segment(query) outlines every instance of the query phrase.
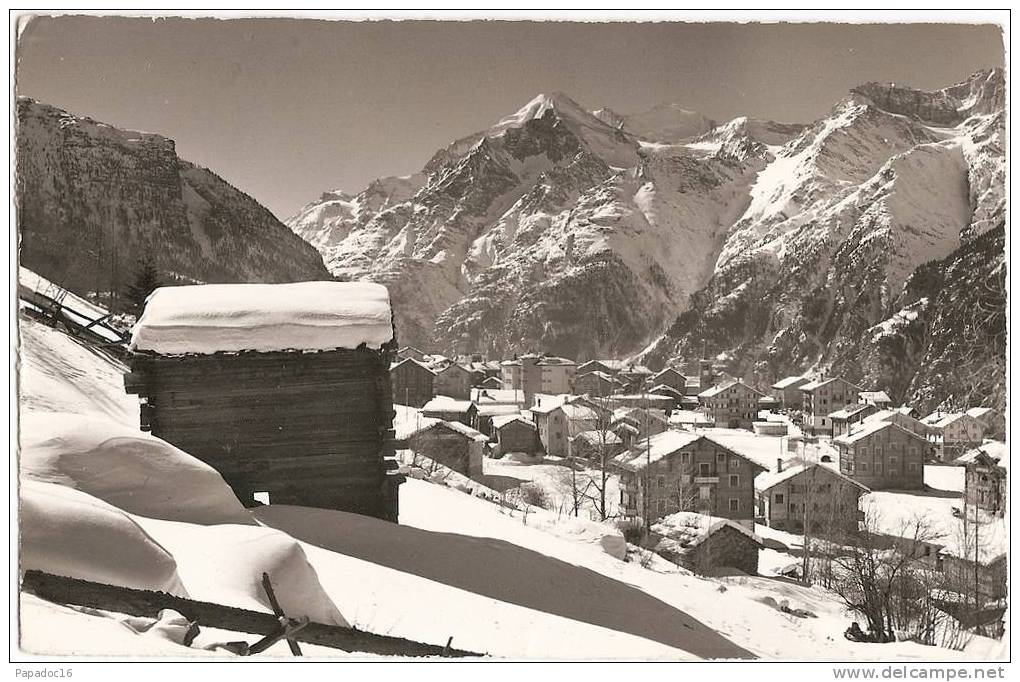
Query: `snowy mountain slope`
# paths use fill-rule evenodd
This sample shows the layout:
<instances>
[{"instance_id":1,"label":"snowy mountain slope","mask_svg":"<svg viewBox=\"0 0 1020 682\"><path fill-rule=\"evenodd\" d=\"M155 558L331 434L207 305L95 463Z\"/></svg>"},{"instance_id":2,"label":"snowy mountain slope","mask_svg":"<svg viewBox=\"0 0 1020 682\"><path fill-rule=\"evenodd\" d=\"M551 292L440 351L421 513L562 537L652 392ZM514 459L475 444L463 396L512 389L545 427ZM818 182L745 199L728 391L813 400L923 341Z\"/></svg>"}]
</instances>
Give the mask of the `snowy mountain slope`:
<instances>
[{"instance_id":1,"label":"snowy mountain slope","mask_svg":"<svg viewBox=\"0 0 1020 682\"><path fill-rule=\"evenodd\" d=\"M1002 254L985 247L965 256L973 239L1003 223L1005 159L1002 150L1001 71L976 75L964 83L934 94L868 86L857 89L825 118L782 147L751 188L748 208L731 228L709 283L664 335L646 350L645 357L652 365L694 355L706 344L731 362L732 372L764 381L818 367L894 389L894 400L917 400L922 411L945 401L954 391L917 365L925 354L887 358L881 373L861 341L871 328L908 306L921 306L920 297L903 293L905 284L933 263L945 268L960 259L984 258L975 272L994 269ZM936 335L952 332L945 321L928 331ZM924 319L941 319L942 312L931 308ZM996 329L984 326L982 332L994 337ZM971 290L957 293L972 299L976 294ZM963 100L945 93L968 93Z\"/></svg>"},{"instance_id":2,"label":"snowy mountain slope","mask_svg":"<svg viewBox=\"0 0 1020 682\"><path fill-rule=\"evenodd\" d=\"M64 286L80 292L123 288L132 277L138 257L151 251L161 271L200 281L289 281L327 278L319 255L283 225L268 210L208 170L178 158L173 140L154 134L123 130L26 98L17 99L17 201L22 263Z\"/></svg>"},{"instance_id":3,"label":"snowy mountain slope","mask_svg":"<svg viewBox=\"0 0 1020 682\"><path fill-rule=\"evenodd\" d=\"M685 306L688 295L707 281L723 235L745 206L746 189L770 153L750 155L735 142L741 133L731 133L732 146L713 152L647 141L598 119L561 94L539 96L486 131L460 140L437 153L413 182L421 183L411 197L392 190L378 212L364 210L372 187L353 198L328 196L307 206L287 223L322 251L329 268L340 277L367 277L390 286L401 341L452 350L487 349L500 353L538 347L575 356L631 350Z\"/></svg>"},{"instance_id":4,"label":"snowy mountain slope","mask_svg":"<svg viewBox=\"0 0 1020 682\"><path fill-rule=\"evenodd\" d=\"M607 354L625 356L642 350L653 365L701 351L703 340L724 355L741 356L737 372L756 371L762 378L845 360L844 345L889 315L903 285L921 264L947 257L967 241L1001 224L1005 211L1004 73L992 69L935 93L873 83L856 88L823 117L808 126L741 117L718 125L672 104L629 117L605 108L589 114L563 94L541 95L488 130L464 138L437 152L418 175L403 179L369 210L369 190L352 198L322 198L287 222L295 231L319 247L329 268L340 276L383 281L392 289L400 341L446 352L488 351L496 355L539 349L583 359ZM338 217L331 223L320 216L332 210Z\"/></svg>"}]
</instances>

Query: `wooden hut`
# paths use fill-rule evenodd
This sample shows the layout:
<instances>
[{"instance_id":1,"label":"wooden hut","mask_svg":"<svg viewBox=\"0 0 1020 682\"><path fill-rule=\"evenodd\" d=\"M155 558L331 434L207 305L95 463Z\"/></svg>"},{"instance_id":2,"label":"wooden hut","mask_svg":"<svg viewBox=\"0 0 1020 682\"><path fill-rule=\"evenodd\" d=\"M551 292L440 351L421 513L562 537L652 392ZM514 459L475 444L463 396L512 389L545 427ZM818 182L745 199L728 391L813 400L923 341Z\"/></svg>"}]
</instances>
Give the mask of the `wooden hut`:
<instances>
[{"instance_id":1,"label":"wooden hut","mask_svg":"<svg viewBox=\"0 0 1020 682\"><path fill-rule=\"evenodd\" d=\"M369 283L305 282L290 284L226 284L158 288L150 297L132 336L125 387L141 399L141 427L216 468L244 504L253 506L256 493L268 493L270 502L338 509L397 521L397 486L403 480L397 473L392 444L393 409L389 371L396 349L388 292L383 286Z\"/></svg>"}]
</instances>

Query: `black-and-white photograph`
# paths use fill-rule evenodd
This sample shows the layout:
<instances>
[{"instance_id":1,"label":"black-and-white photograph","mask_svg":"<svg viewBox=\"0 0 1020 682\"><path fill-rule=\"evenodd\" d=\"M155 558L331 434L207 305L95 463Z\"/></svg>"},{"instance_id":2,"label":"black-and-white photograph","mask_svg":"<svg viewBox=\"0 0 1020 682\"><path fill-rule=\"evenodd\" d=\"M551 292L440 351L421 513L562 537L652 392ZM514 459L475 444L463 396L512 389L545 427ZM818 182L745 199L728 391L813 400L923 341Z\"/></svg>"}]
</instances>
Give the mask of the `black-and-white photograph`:
<instances>
[{"instance_id":1,"label":"black-and-white photograph","mask_svg":"<svg viewBox=\"0 0 1020 682\"><path fill-rule=\"evenodd\" d=\"M1009 13L839 13L823 21L794 12L712 18L591 12L574 16L265 14L11 12L11 362L16 403L11 428L12 661L28 671L85 661L443 662L612 661L822 662L812 680L926 663L996 679L1010 658L1008 557L1007 166ZM783 678L809 679L792 665Z\"/></svg>"}]
</instances>

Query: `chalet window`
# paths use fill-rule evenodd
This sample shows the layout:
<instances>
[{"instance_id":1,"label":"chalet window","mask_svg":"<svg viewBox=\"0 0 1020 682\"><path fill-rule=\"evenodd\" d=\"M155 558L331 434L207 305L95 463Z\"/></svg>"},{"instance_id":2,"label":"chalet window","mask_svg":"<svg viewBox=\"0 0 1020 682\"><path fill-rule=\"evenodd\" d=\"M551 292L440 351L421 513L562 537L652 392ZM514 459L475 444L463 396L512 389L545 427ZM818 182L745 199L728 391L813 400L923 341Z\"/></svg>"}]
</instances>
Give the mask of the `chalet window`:
<instances>
[{"instance_id":1,"label":"chalet window","mask_svg":"<svg viewBox=\"0 0 1020 682\"><path fill-rule=\"evenodd\" d=\"M711 490L710 486L699 486L699 498L702 500L710 500Z\"/></svg>"},{"instance_id":2,"label":"chalet window","mask_svg":"<svg viewBox=\"0 0 1020 682\"><path fill-rule=\"evenodd\" d=\"M729 475L729 487L734 488L739 487L739 475Z\"/></svg>"},{"instance_id":3,"label":"chalet window","mask_svg":"<svg viewBox=\"0 0 1020 682\"><path fill-rule=\"evenodd\" d=\"M868 448L865 446L861 446L859 454L862 456L868 456L869 452Z\"/></svg>"},{"instance_id":4,"label":"chalet window","mask_svg":"<svg viewBox=\"0 0 1020 682\"><path fill-rule=\"evenodd\" d=\"M898 474L898 470L896 469L890 469L888 473L889 473L890 476L897 476Z\"/></svg>"},{"instance_id":5,"label":"chalet window","mask_svg":"<svg viewBox=\"0 0 1020 682\"><path fill-rule=\"evenodd\" d=\"M897 455L893 455L891 454L888 459L890 464L891 465L896 464L898 461L898 457Z\"/></svg>"},{"instance_id":6,"label":"chalet window","mask_svg":"<svg viewBox=\"0 0 1020 682\"><path fill-rule=\"evenodd\" d=\"M821 425L824 427L826 424L826 420L823 416L821 420Z\"/></svg>"},{"instance_id":7,"label":"chalet window","mask_svg":"<svg viewBox=\"0 0 1020 682\"><path fill-rule=\"evenodd\" d=\"M710 476L711 472L711 465L705 462L701 462L699 465L699 476L705 477Z\"/></svg>"},{"instance_id":8,"label":"chalet window","mask_svg":"<svg viewBox=\"0 0 1020 682\"><path fill-rule=\"evenodd\" d=\"M739 469L740 463L740 459L736 457L730 457L729 462L729 469L734 470Z\"/></svg>"},{"instance_id":9,"label":"chalet window","mask_svg":"<svg viewBox=\"0 0 1020 682\"><path fill-rule=\"evenodd\" d=\"M657 485L660 489L665 487L665 477L663 476L658 476L657 479Z\"/></svg>"},{"instance_id":10,"label":"chalet window","mask_svg":"<svg viewBox=\"0 0 1020 682\"><path fill-rule=\"evenodd\" d=\"M796 503L792 503L789 505L789 509L790 513L795 513L798 511L798 507Z\"/></svg>"},{"instance_id":11,"label":"chalet window","mask_svg":"<svg viewBox=\"0 0 1020 682\"><path fill-rule=\"evenodd\" d=\"M779 505L784 504L784 494L782 493L776 493L774 496L774 500L775 504Z\"/></svg>"},{"instance_id":12,"label":"chalet window","mask_svg":"<svg viewBox=\"0 0 1020 682\"><path fill-rule=\"evenodd\" d=\"M916 447L913 447L909 448L909 453L910 457L915 458L918 456L918 450Z\"/></svg>"},{"instance_id":13,"label":"chalet window","mask_svg":"<svg viewBox=\"0 0 1020 682\"><path fill-rule=\"evenodd\" d=\"M916 462L912 462L908 464L908 470L912 472L914 472L918 471L918 465Z\"/></svg>"},{"instance_id":14,"label":"chalet window","mask_svg":"<svg viewBox=\"0 0 1020 682\"><path fill-rule=\"evenodd\" d=\"M729 511L736 512L740 510L740 503L739 498L729 498L728 505Z\"/></svg>"},{"instance_id":15,"label":"chalet window","mask_svg":"<svg viewBox=\"0 0 1020 682\"><path fill-rule=\"evenodd\" d=\"M721 453L717 453L716 458L718 463L725 463L726 459L726 455L724 453L720 452Z\"/></svg>"},{"instance_id":16,"label":"chalet window","mask_svg":"<svg viewBox=\"0 0 1020 682\"><path fill-rule=\"evenodd\" d=\"M859 471L864 472L868 471L868 466L867 462L860 462L859 465Z\"/></svg>"},{"instance_id":17,"label":"chalet window","mask_svg":"<svg viewBox=\"0 0 1020 682\"><path fill-rule=\"evenodd\" d=\"M688 465L690 462L690 453L686 452L682 452L681 455L681 464L684 465Z\"/></svg>"}]
</instances>

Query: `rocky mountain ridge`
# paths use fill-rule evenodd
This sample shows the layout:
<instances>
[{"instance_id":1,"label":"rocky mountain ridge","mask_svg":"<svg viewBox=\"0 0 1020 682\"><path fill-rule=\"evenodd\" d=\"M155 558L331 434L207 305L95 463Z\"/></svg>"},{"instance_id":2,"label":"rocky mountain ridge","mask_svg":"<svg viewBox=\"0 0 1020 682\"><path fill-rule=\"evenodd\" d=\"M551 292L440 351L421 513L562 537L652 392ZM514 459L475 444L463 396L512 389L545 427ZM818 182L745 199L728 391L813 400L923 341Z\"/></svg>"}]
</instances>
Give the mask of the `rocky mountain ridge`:
<instances>
[{"instance_id":1,"label":"rocky mountain ridge","mask_svg":"<svg viewBox=\"0 0 1020 682\"><path fill-rule=\"evenodd\" d=\"M579 359L636 354L655 366L690 358L707 345L731 371L764 383L786 373L829 369L876 381L887 379L860 340L866 331L917 302L903 298L920 267L962 259L969 244L1001 225L1004 218L1004 74L993 69L936 92L925 92L896 85L868 83L853 90L826 115L807 126L743 118L718 124L674 105L657 108L651 116L626 117L604 108L590 113L562 93L541 95L493 126L439 150L417 175L377 180L360 194L326 194L286 222L318 248L331 271L344 278L368 278L388 284L394 298L400 341L446 352L482 351L501 356L537 348ZM923 394L931 387L906 382L898 399Z\"/></svg>"},{"instance_id":2,"label":"rocky mountain ridge","mask_svg":"<svg viewBox=\"0 0 1020 682\"><path fill-rule=\"evenodd\" d=\"M260 204L210 171L177 157L175 141L155 134L123 130L22 96L17 103L17 198L21 264L78 292L119 291L132 278L138 257L151 253L164 276L174 275L190 282L277 282L330 278L317 251L300 239Z\"/></svg>"}]
</instances>

